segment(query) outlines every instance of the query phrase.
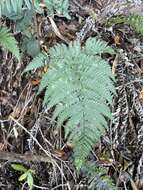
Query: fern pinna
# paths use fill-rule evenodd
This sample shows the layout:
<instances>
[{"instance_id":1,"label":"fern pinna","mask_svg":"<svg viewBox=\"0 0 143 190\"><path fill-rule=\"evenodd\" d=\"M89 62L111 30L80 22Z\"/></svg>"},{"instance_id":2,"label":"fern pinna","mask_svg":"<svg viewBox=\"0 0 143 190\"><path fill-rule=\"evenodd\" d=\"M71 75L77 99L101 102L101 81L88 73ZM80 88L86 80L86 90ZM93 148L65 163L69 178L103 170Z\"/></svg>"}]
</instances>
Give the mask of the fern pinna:
<instances>
[{"instance_id":1,"label":"fern pinna","mask_svg":"<svg viewBox=\"0 0 143 190\"><path fill-rule=\"evenodd\" d=\"M100 55L102 53L113 53L113 50L104 42L95 38L89 38L86 42L85 46L81 48L80 42L77 41L71 42L68 47L64 44L58 44L54 47L49 50L49 67L47 72L42 77L38 93L45 89L44 105L49 109L55 106L55 109L53 115L53 120L57 118L58 126L59 128L65 121L65 138L72 142L74 146L74 152L75 164L77 168L81 167L95 142L99 140L101 136L104 132L105 127L107 127L107 123L105 117L111 118L111 115L109 107L112 103L112 94L114 93L113 78L110 67L107 61L103 60ZM38 62L36 60L28 65L26 71L30 70L37 67L37 62L41 67L43 64L43 55L37 58ZM41 57L41 63L39 63L39 58Z\"/></svg>"},{"instance_id":2,"label":"fern pinna","mask_svg":"<svg viewBox=\"0 0 143 190\"><path fill-rule=\"evenodd\" d=\"M0 27L0 46L1 46L7 49L11 52L12 52L15 57L19 60L20 60L20 56L19 49L17 45L17 41L16 40L6 27Z\"/></svg>"}]
</instances>

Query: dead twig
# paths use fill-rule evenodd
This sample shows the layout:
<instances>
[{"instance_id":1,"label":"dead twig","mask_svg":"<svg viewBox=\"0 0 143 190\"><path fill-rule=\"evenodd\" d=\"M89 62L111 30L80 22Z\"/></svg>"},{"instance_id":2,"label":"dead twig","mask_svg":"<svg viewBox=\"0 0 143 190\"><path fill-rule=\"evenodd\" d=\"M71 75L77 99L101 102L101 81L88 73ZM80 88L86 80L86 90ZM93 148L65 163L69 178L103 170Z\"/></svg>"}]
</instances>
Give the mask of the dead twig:
<instances>
[{"instance_id":1,"label":"dead twig","mask_svg":"<svg viewBox=\"0 0 143 190\"><path fill-rule=\"evenodd\" d=\"M48 17L50 22L53 29L53 30L57 36L58 37L62 40L67 44L69 44L69 40L64 37L63 37L58 28L52 17Z\"/></svg>"}]
</instances>

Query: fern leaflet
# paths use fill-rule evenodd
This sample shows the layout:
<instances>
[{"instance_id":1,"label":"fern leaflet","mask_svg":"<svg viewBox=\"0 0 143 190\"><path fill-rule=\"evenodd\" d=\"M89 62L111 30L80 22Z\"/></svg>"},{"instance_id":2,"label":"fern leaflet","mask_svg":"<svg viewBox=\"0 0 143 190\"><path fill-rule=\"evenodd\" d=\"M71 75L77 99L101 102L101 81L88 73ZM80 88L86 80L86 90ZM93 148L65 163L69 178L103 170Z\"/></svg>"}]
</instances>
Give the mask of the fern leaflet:
<instances>
[{"instance_id":1,"label":"fern leaflet","mask_svg":"<svg viewBox=\"0 0 143 190\"><path fill-rule=\"evenodd\" d=\"M20 60L19 47L18 49L17 42L10 32L7 30L9 29L7 29L3 27L4 28L0 28L0 46L2 46L7 49L11 52L12 52L15 57L19 60Z\"/></svg>"},{"instance_id":2,"label":"fern leaflet","mask_svg":"<svg viewBox=\"0 0 143 190\"><path fill-rule=\"evenodd\" d=\"M23 73L27 72L28 71L32 71L30 70L36 69L40 67L44 66L45 62L43 61L46 59L46 55L43 53L39 53L30 63L25 69Z\"/></svg>"}]
</instances>

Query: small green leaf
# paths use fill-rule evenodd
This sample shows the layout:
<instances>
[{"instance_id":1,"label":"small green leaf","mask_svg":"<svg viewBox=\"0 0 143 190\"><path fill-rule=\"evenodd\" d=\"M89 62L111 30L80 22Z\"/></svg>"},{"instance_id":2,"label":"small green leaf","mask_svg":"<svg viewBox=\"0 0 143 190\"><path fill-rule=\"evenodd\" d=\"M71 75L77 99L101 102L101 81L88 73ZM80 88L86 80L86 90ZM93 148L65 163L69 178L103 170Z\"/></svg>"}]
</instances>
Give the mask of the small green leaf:
<instances>
[{"instance_id":1,"label":"small green leaf","mask_svg":"<svg viewBox=\"0 0 143 190\"><path fill-rule=\"evenodd\" d=\"M27 36L26 32L27 33L31 33L31 30L30 32L29 28L31 25L33 13L33 11L26 10L23 16L21 13L21 19L16 20L16 30L17 32L21 32L22 34ZM30 36L29 34L28 36ZM32 37L32 34L31 35Z\"/></svg>"},{"instance_id":2,"label":"small green leaf","mask_svg":"<svg viewBox=\"0 0 143 190\"><path fill-rule=\"evenodd\" d=\"M29 38L25 37L23 40L23 42L22 46L27 52L27 53L33 57L37 56L40 52L40 49L38 40L36 40L36 39L32 37L33 38Z\"/></svg>"},{"instance_id":3,"label":"small green leaf","mask_svg":"<svg viewBox=\"0 0 143 190\"><path fill-rule=\"evenodd\" d=\"M25 172L27 171L27 167L26 169L23 165L19 164L11 164L11 166L14 170L18 171Z\"/></svg>"},{"instance_id":4,"label":"small green leaf","mask_svg":"<svg viewBox=\"0 0 143 190\"><path fill-rule=\"evenodd\" d=\"M18 180L21 181L25 180L28 176L28 172L26 172L20 176Z\"/></svg>"},{"instance_id":5,"label":"small green leaf","mask_svg":"<svg viewBox=\"0 0 143 190\"><path fill-rule=\"evenodd\" d=\"M30 188L31 187L33 186L33 177L30 171L29 173L28 171L27 182Z\"/></svg>"}]
</instances>

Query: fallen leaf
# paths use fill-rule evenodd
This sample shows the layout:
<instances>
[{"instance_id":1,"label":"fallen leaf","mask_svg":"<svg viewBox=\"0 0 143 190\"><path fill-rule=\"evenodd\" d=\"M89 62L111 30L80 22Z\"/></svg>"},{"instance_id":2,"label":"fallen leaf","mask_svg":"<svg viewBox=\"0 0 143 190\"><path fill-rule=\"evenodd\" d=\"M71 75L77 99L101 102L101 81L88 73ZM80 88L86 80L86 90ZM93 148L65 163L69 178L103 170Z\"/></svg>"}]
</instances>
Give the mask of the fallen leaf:
<instances>
[{"instance_id":1,"label":"fallen leaf","mask_svg":"<svg viewBox=\"0 0 143 190\"><path fill-rule=\"evenodd\" d=\"M117 35L115 35L114 39L114 43L117 45L121 45L120 41L121 39L121 38L118 33Z\"/></svg>"},{"instance_id":2,"label":"fallen leaf","mask_svg":"<svg viewBox=\"0 0 143 190\"><path fill-rule=\"evenodd\" d=\"M53 155L54 154L59 157L61 158L65 156L65 152L61 149L56 149L53 151Z\"/></svg>"},{"instance_id":3,"label":"fallen leaf","mask_svg":"<svg viewBox=\"0 0 143 190\"><path fill-rule=\"evenodd\" d=\"M143 88L140 93L139 98L143 100Z\"/></svg>"}]
</instances>

